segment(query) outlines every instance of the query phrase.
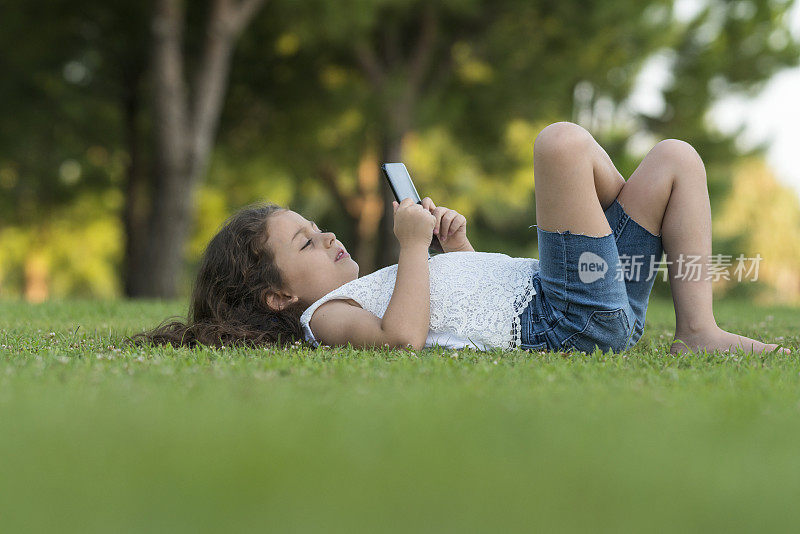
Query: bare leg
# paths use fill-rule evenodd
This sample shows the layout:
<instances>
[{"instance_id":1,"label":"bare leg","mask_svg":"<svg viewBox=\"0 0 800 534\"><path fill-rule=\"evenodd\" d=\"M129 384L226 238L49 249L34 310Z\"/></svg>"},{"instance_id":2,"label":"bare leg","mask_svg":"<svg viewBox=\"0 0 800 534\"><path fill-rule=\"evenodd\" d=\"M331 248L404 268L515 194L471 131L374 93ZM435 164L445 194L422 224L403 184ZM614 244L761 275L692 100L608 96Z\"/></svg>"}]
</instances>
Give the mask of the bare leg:
<instances>
[{"instance_id":1,"label":"bare leg","mask_svg":"<svg viewBox=\"0 0 800 534\"><path fill-rule=\"evenodd\" d=\"M553 232L569 232L591 236L605 236L611 233L604 211L614 200L626 181L616 169L607 154L585 129L573 123L560 122L549 125L540 132L534 144L534 162L536 217L538 228Z\"/></svg>"},{"instance_id":2,"label":"bare leg","mask_svg":"<svg viewBox=\"0 0 800 534\"><path fill-rule=\"evenodd\" d=\"M662 243L667 256L670 284L676 315L675 339L670 350L673 354L690 350L724 351L740 349L750 352L773 351L779 346L762 342L722 330L717 324L713 314L712 281L706 280L711 252L711 213L704 165L699 155L689 144L676 140L666 140L658 144L645 158L622 189L617 199L632 219L654 234L662 233ZM699 270L686 276L686 264L680 265L679 260L698 255Z\"/></svg>"}]
</instances>

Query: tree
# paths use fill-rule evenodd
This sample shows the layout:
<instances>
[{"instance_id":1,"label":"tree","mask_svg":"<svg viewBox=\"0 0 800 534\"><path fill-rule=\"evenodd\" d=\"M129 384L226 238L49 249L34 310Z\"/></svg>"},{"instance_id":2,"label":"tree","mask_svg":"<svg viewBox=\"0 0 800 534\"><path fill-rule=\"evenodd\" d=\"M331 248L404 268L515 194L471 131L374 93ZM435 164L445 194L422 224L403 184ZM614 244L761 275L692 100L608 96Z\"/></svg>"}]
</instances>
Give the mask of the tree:
<instances>
[{"instance_id":1,"label":"tree","mask_svg":"<svg viewBox=\"0 0 800 534\"><path fill-rule=\"evenodd\" d=\"M718 98L733 93L741 93L753 96L776 71L797 64L800 47L792 38L788 24L788 14L792 3L763 0L732 2L720 0L708 0L695 17L677 26L670 48L671 83L664 90L665 107L657 116L640 116L640 126L660 138L678 137L689 142L699 150L709 170L709 186L712 202L712 209L721 203L728 192L734 169L735 159L739 152L734 146L735 136L722 135L707 123L707 113ZM761 151L760 147L745 155L754 155Z\"/></svg>"},{"instance_id":2,"label":"tree","mask_svg":"<svg viewBox=\"0 0 800 534\"><path fill-rule=\"evenodd\" d=\"M176 279L184 260L183 249L193 217L193 194L206 169L223 101L232 52L236 41L264 0L212 0L206 28L204 47L192 86L188 87L184 76L185 60L182 48L184 14L180 0L156 0L152 23L154 47L153 54L153 79L155 160L153 200L145 255L148 274L140 278L141 283L131 287L132 295L175 297L177 288Z\"/></svg>"},{"instance_id":3,"label":"tree","mask_svg":"<svg viewBox=\"0 0 800 534\"><path fill-rule=\"evenodd\" d=\"M361 268L379 267L396 261L397 249L392 233L391 194L378 173L379 162L402 160L403 142L416 133L438 127L462 149L476 155L482 179L498 179L511 166L500 143L511 120L522 117L539 122L544 116L557 120L571 109L574 83L587 77L604 78L608 70L623 67L634 71L653 49L664 44L668 21L659 19L641 20L648 6L632 1L597 6L595 15L588 16L583 4L517 1L347 1L334 4L321 1L274 3L275 18L261 20L245 38L238 60L251 69L236 69L232 83L238 97L227 116L250 129L253 142L268 137L277 158L299 178L308 177L323 184L355 230L347 232L373 244L374 259L359 247ZM256 108L259 117L269 117L264 126L246 120ZM615 90L624 96L631 80L624 80ZM378 201L382 213L378 224L372 223Z\"/></svg>"},{"instance_id":4,"label":"tree","mask_svg":"<svg viewBox=\"0 0 800 534\"><path fill-rule=\"evenodd\" d=\"M780 183L761 158L744 158L734 169L729 196L722 202L715 221L715 232L721 243L714 253L726 255L731 272L729 280L720 279L718 285L723 286L731 294L758 299L768 295L770 301L797 302L800 297L800 241L786 237L800 235L800 200L797 195L789 186ZM738 264L753 270L751 275L740 280L733 272ZM738 255L743 255L749 260L737 262ZM764 286L769 286L770 292L765 291Z\"/></svg>"},{"instance_id":5,"label":"tree","mask_svg":"<svg viewBox=\"0 0 800 534\"><path fill-rule=\"evenodd\" d=\"M14 31L5 35L7 48L15 47L17 53L9 59L7 71L18 84L2 88L2 102L10 108L4 116L4 131L17 133L7 139L0 161L8 176L26 175L24 180L15 179L5 214L8 219L25 224L43 223L50 210L67 205L85 191L116 185L108 171L85 172L93 166L82 166L81 180L60 180L56 171L66 159L79 166L85 157L86 146L94 144L110 151L122 146L128 155L125 176L125 206L122 213L126 238L124 266L125 292L131 296L174 296L176 276L182 263L184 244L192 219L192 194L206 167L223 100L233 46L264 0L210 0L204 34L197 39L199 24L192 28L188 38L203 41L198 58L184 52L182 40L186 14L181 0L154 0L151 17L145 4L123 1L110 4L91 0L69 3L58 0L46 3L18 3L5 21ZM194 67L193 84L184 82L186 63ZM152 111L152 125L145 122L147 110ZM153 68L147 67L152 48ZM151 158L148 137L154 140Z\"/></svg>"},{"instance_id":6,"label":"tree","mask_svg":"<svg viewBox=\"0 0 800 534\"><path fill-rule=\"evenodd\" d=\"M581 107L587 107L593 131L626 176L638 163L627 147L633 133L649 132L656 136L690 138L706 153L713 135L701 119L718 94L705 91L710 76L723 77L734 71L741 87L756 87L777 69L797 59L796 44L788 39L780 50L761 45L749 60L768 68L742 69L733 34L723 38L700 57L681 43L694 42L710 31L699 22L685 23L673 17L671 0L643 3L630 0L587 5L579 2L514 1L434 1L390 0L366 2L349 0L333 5L322 1L274 3L276 17L260 21L244 39L239 60L250 69L237 68L232 81L237 99L228 109L240 155L243 136L258 144L259 150L275 149L274 158L301 181L312 180L322 184L347 222L346 234L375 244L374 262L363 250L358 260L366 270L396 262L396 243L392 236L390 192L377 173L377 163L404 159L403 142L434 131L451 141L451 163L457 154L474 158L478 183L495 183L500 189L521 162L510 159L503 141L513 123L523 121L535 136L536 128L554 120L582 120ZM642 64L656 52L676 48L675 85L689 87L685 103L667 91L668 110L685 104L685 110L667 129L657 118L622 113ZM766 40L764 28L785 33L787 5L759 0L756 40ZM732 160L736 154L730 139L719 141L712 164ZM717 70L692 79L698 56ZM501 229L529 237L530 219ZM380 225L361 223L372 218L377 194L383 207ZM502 205L477 208L478 219L487 222L489 211L504 211ZM443 177L415 175L415 179L434 187ZM464 187L458 176L450 176L452 189ZM721 10L722 20L735 19L731 9ZM517 201L508 190L507 207ZM486 228L487 239L499 231ZM718 171L710 180L720 182ZM611 121L594 120L608 115Z\"/></svg>"},{"instance_id":7,"label":"tree","mask_svg":"<svg viewBox=\"0 0 800 534\"><path fill-rule=\"evenodd\" d=\"M231 198L248 199L243 175L256 184L260 165L264 176L293 176L300 210L312 209L357 245L359 261L365 271L397 261L387 189L378 173L379 162L415 157L414 179L430 194L446 192L472 213L471 226L477 248L517 250L531 240L533 178L530 151L535 133L549 121L571 119L589 126L626 176L638 163L628 144L633 131L686 139L697 146L709 166L712 200L723 196L728 164L737 156L731 138L714 133L702 119L714 100L730 90L752 91L778 69L797 61L797 47L786 27L787 3L759 0L732 3L713 0L690 22L673 18L671 1L616 0L599 4L519 0L344 0L340 2L272 0L269 16L251 20L258 5L230 0L206 0L200 4L158 0L155 14L136 2L18 2L9 10L0 43L16 52L0 57L6 76L0 90L0 177L2 220L39 226L55 208L72 203L82 193L123 188L126 200L123 216L127 234L126 294L167 296L173 291L185 240L193 217L192 193L202 181L219 121L222 126L214 160L234 171L211 177L215 187L229 180ZM665 112L653 117L625 115L624 105L642 64L656 52L670 51L673 83L665 89ZM115 165L97 166L90 162L98 147L107 151ZM231 92L223 108L226 80L230 68ZM69 179L76 164L81 168L80 180ZM125 174L116 170L125 158Z\"/></svg>"},{"instance_id":8,"label":"tree","mask_svg":"<svg viewBox=\"0 0 800 534\"><path fill-rule=\"evenodd\" d=\"M116 2L112 14L106 4L91 0L78 4L54 0L47 2L7 2L4 6L4 30L0 35L2 48L14 51L0 58L4 74L0 89L0 176L0 226L15 227L12 233L25 229L29 245L16 254L24 294L48 296L50 265L42 261L42 247L55 235L63 233L63 214L74 204L86 205L88 199L94 198L92 215L106 221L114 208L98 201L117 189L118 167L122 166L119 150L122 132L117 119L128 75L136 66L139 45L137 15L130 2Z\"/></svg>"}]
</instances>

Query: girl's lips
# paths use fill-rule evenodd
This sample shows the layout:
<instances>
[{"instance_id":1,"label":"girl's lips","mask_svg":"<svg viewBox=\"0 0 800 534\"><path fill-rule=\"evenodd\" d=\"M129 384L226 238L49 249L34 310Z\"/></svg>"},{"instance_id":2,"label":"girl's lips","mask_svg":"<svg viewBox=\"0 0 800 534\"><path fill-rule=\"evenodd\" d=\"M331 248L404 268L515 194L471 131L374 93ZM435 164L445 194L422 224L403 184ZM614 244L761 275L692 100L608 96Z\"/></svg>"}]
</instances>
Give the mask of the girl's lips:
<instances>
[{"instance_id":1,"label":"girl's lips","mask_svg":"<svg viewBox=\"0 0 800 534\"><path fill-rule=\"evenodd\" d=\"M346 257L350 257L348 256L350 255L342 250L340 251L341 255L342 256L338 256L338 254L335 262L337 262Z\"/></svg>"}]
</instances>

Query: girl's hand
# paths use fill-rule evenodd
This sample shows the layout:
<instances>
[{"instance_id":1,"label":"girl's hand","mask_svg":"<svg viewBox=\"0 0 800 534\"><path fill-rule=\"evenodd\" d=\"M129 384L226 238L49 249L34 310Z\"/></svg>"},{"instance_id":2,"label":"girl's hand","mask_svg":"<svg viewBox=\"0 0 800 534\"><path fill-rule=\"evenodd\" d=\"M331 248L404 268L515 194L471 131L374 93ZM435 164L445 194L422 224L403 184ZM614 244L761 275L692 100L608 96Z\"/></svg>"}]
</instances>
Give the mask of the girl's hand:
<instances>
[{"instance_id":1,"label":"girl's hand","mask_svg":"<svg viewBox=\"0 0 800 534\"><path fill-rule=\"evenodd\" d=\"M406 198L401 203L393 202L394 218L394 232L402 247L420 244L427 248L430 244L432 240L432 231L436 222L435 217L427 210L420 205L415 203L411 198Z\"/></svg>"},{"instance_id":2,"label":"girl's hand","mask_svg":"<svg viewBox=\"0 0 800 534\"><path fill-rule=\"evenodd\" d=\"M467 222L465 217L454 210L443 207L436 207L430 197L425 197L422 201L422 207L426 209L436 217L436 223L434 227L433 234L437 236L443 248L444 252L463 251L474 251L466 236L466 228Z\"/></svg>"}]
</instances>

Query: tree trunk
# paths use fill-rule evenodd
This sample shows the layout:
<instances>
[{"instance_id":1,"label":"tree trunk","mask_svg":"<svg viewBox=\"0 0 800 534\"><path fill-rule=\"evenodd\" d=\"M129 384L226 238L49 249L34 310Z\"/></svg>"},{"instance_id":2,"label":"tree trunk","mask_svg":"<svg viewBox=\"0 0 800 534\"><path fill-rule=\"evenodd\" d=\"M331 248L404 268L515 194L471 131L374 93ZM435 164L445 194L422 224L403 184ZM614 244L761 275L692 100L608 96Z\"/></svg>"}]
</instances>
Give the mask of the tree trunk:
<instances>
[{"instance_id":1,"label":"tree trunk","mask_svg":"<svg viewBox=\"0 0 800 534\"><path fill-rule=\"evenodd\" d=\"M213 0L208 20L204 49L193 85L193 98L191 102L184 77L184 59L181 45L183 30L184 13L181 0L156 0L153 22L154 51L153 55L155 159L153 198L144 264L148 272L149 282L142 295L164 298L177 297L184 256L184 248L194 217L193 194L206 171L222 106L234 43L264 0Z\"/></svg>"},{"instance_id":2,"label":"tree trunk","mask_svg":"<svg viewBox=\"0 0 800 534\"><path fill-rule=\"evenodd\" d=\"M380 223L384 212L384 201L382 197L382 186L378 158L373 149L368 149L363 153L358 169L359 197L360 202L357 226L357 245L356 252L361 274L367 274L373 272L376 268L376 253L381 247Z\"/></svg>"},{"instance_id":3,"label":"tree trunk","mask_svg":"<svg viewBox=\"0 0 800 534\"><path fill-rule=\"evenodd\" d=\"M45 250L45 244L52 240L51 223L43 222L33 226L23 259L23 272L22 289L24 299L30 303L40 303L46 301L50 296L50 291L52 260L52 255Z\"/></svg>"},{"instance_id":4,"label":"tree trunk","mask_svg":"<svg viewBox=\"0 0 800 534\"><path fill-rule=\"evenodd\" d=\"M163 166L155 172L156 182L154 190L152 214L148 228L147 259L146 267L150 278L148 287L144 288L144 296L164 298L173 298L177 296L179 279L184 258L183 247L188 235L192 214L191 204L193 187L185 170Z\"/></svg>"},{"instance_id":5,"label":"tree trunk","mask_svg":"<svg viewBox=\"0 0 800 534\"><path fill-rule=\"evenodd\" d=\"M153 96L155 151L153 200L148 229L146 260L144 265L148 271L149 283L143 290L143 296L174 298L177 293L177 284L183 257L183 244L188 230L190 213L188 196L191 192L188 173L188 97L183 75L183 60L182 43L184 15L180 0L156 0L152 27L154 40L153 64L154 84Z\"/></svg>"},{"instance_id":6,"label":"tree trunk","mask_svg":"<svg viewBox=\"0 0 800 534\"><path fill-rule=\"evenodd\" d=\"M49 295L49 266L48 261L44 253L36 250L39 247L34 247L34 250L27 254L24 261L24 296L26 301L32 303L41 303L48 299Z\"/></svg>"},{"instance_id":7,"label":"tree trunk","mask_svg":"<svg viewBox=\"0 0 800 534\"><path fill-rule=\"evenodd\" d=\"M381 141L378 163L402 162L402 142L405 135L412 127L412 119L421 89L429 72L438 34L438 16L434 4L426 3L423 8L419 25L419 33L415 45L408 55L403 53L396 38L397 29L390 25L386 30L385 58L381 60L367 41L354 42L354 51L365 75L383 101L383 129L379 134ZM393 231L394 222L393 195L389 186L382 180L383 215L379 224L378 249L376 269L397 263L399 256L399 245ZM398 70L403 74L404 86L399 89L399 94L388 86L390 78L387 74Z\"/></svg>"},{"instance_id":8,"label":"tree trunk","mask_svg":"<svg viewBox=\"0 0 800 534\"><path fill-rule=\"evenodd\" d=\"M125 138L128 149L129 159L126 171L125 202L122 215L125 236L126 240L123 263L123 283L125 297L136 297L145 294L145 289L148 285L147 271L142 268L147 232L147 216L148 212L147 197L147 176L144 163L140 134L138 126L142 108L141 91L141 70L136 69L126 81L123 99Z\"/></svg>"}]
</instances>

